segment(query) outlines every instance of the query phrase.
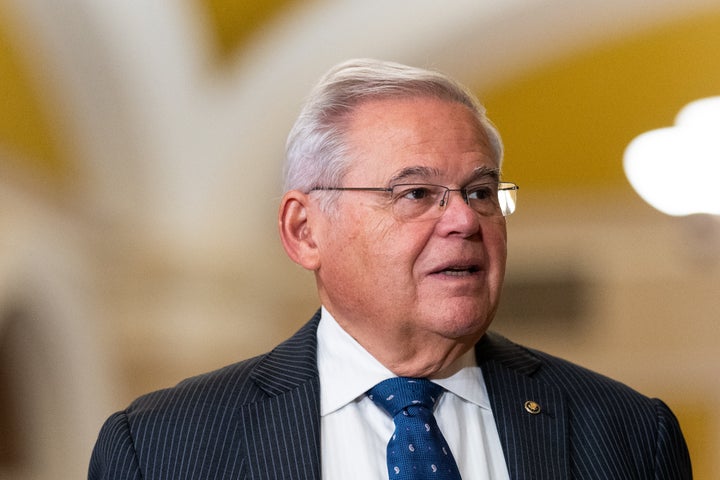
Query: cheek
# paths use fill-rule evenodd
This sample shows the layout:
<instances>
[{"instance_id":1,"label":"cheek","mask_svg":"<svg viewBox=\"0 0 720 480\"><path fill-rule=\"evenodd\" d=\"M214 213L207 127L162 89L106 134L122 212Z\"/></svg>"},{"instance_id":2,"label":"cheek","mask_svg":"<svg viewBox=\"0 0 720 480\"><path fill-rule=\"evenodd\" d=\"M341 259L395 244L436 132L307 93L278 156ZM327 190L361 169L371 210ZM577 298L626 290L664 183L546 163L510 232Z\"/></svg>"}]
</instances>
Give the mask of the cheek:
<instances>
[{"instance_id":1,"label":"cheek","mask_svg":"<svg viewBox=\"0 0 720 480\"><path fill-rule=\"evenodd\" d=\"M381 256L387 264L392 264L396 274L407 274L413 272L416 264L428 245L432 234L432 230L428 228L420 228L422 224L399 224L395 224L378 231L377 242L373 247L376 255Z\"/></svg>"},{"instance_id":2,"label":"cheek","mask_svg":"<svg viewBox=\"0 0 720 480\"><path fill-rule=\"evenodd\" d=\"M502 230L497 230L491 235L487 235L485 240L487 251L493 265L493 270L495 273L494 283L501 284L504 279L507 254L507 240L505 230L503 226Z\"/></svg>"},{"instance_id":3,"label":"cheek","mask_svg":"<svg viewBox=\"0 0 720 480\"><path fill-rule=\"evenodd\" d=\"M505 219L501 217L493 222L495 223L489 223L482 227L481 235L488 251L503 258L505 257L507 246L507 233ZM494 220L493 218L490 222Z\"/></svg>"},{"instance_id":4,"label":"cheek","mask_svg":"<svg viewBox=\"0 0 720 480\"><path fill-rule=\"evenodd\" d=\"M507 255L507 241L505 233L504 232L499 232L494 236L488 239L488 249L493 257L504 265Z\"/></svg>"},{"instance_id":5,"label":"cheek","mask_svg":"<svg viewBox=\"0 0 720 480\"><path fill-rule=\"evenodd\" d=\"M379 221L375 223L365 223L366 230L361 233L362 239L357 242L363 257L360 261L360 267L365 271L368 291L375 291L378 299L382 298L401 303L417 296L417 279L415 273L416 264L426 245L428 234L424 231L420 231L412 225L406 225L395 223Z\"/></svg>"},{"instance_id":6,"label":"cheek","mask_svg":"<svg viewBox=\"0 0 720 480\"><path fill-rule=\"evenodd\" d=\"M395 256L392 248L394 244L391 229L381 220L375 219L368 215L351 214L338 218L331 230L331 239L327 244L326 254L327 266L333 269L335 276L346 279L349 284L359 285L365 283L376 282L382 278L382 273Z\"/></svg>"}]
</instances>

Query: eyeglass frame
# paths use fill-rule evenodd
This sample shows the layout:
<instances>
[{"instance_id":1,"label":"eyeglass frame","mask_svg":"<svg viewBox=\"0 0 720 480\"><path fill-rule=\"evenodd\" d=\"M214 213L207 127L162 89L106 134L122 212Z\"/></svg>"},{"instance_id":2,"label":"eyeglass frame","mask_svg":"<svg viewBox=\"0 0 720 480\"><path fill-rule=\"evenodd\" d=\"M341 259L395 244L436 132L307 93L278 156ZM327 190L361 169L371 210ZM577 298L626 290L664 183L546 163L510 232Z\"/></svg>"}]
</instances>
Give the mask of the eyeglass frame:
<instances>
[{"instance_id":1,"label":"eyeglass frame","mask_svg":"<svg viewBox=\"0 0 720 480\"><path fill-rule=\"evenodd\" d=\"M447 203L447 198L450 192L459 192L466 205L470 206L470 200L468 192L468 188L490 185L497 185L497 189L498 201L500 192L509 190L516 191L521 187L512 182L500 181L497 182L486 182L474 183L461 188L451 188L443 185L428 183L401 183L388 187L333 187L317 186L310 189L310 192L317 191L356 191L381 192L392 193L396 188L401 187L417 186L422 187L438 187L444 189L444 193L440 199L439 208L441 209L445 207ZM500 208L501 216L506 217L515 212L515 206L510 213L505 214L504 209ZM484 215L480 212L475 210L479 215L491 217L488 215Z\"/></svg>"}]
</instances>

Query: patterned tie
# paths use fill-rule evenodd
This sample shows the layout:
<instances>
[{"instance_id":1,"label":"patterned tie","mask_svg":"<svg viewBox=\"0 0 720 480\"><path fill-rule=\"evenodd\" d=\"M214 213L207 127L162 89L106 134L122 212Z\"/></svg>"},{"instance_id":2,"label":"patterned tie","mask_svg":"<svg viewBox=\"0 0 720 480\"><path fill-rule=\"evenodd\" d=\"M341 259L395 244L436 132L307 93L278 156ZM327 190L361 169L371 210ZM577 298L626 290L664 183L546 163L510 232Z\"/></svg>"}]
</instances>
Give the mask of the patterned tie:
<instances>
[{"instance_id":1,"label":"patterned tie","mask_svg":"<svg viewBox=\"0 0 720 480\"><path fill-rule=\"evenodd\" d=\"M436 422L433 412L434 405L444 389L426 379L396 377L381 382L367 392L369 398L393 417L395 425L395 431L387 446L387 463L390 480L421 480L428 479L457 480L461 479L456 462Z\"/></svg>"}]
</instances>

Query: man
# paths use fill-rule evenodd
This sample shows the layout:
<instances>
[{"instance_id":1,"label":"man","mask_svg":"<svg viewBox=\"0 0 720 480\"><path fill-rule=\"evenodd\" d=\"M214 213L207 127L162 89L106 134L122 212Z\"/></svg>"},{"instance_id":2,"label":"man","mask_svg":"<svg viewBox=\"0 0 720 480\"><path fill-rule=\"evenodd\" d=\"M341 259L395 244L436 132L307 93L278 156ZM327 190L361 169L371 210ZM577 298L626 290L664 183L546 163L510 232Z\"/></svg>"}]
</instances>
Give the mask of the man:
<instances>
[{"instance_id":1,"label":"man","mask_svg":"<svg viewBox=\"0 0 720 480\"><path fill-rule=\"evenodd\" d=\"M279 232L288 257L314 273L323 308L297 334L267 354L183 382L177 386L139 398L129 408L112 416L102 429L90 464L90 479L346 479L433 478L498 479L691 479L689 454L676 419L663 402L643 396L621 384L554 357L521 347L487 330L498 307L506 260L506 216L514 211L516 185L500 181L502 141L471 93L441 74L392 63L358 59L335 67L318 83L291 131L287 145L286 190L279 211ZM415 395L419 387L432 392L407 405L388 406L398 398ZM429 461L416 462L420 449Z\"/></svg>"}]
</instances>

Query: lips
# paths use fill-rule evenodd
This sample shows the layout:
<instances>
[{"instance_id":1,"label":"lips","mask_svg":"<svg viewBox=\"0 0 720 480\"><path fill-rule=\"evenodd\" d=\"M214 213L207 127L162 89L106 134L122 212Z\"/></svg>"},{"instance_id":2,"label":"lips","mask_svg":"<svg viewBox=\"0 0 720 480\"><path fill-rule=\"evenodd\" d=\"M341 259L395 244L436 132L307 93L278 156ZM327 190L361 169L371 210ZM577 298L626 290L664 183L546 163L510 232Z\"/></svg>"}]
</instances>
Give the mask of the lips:
<instances>
[{"instance_id":1,"label":"lips","mask_svg":"<svg viewBox=\"0 0 720 480\"><path fill-rule=\"evenodd\" d=\"M453 267L441 270L441 271L437 273L450 276L465 276L474 274L479 271L479 267L475 266L470 266L468 267Z\"/></svg>"},{"instance_id":2,"label":"lips","mask_svg":"<svg viewBox=\"0 0 720 480\"><path fill-rule=\"evenodd\" d=\"M477 263L466 263L461 264L457 264L444 266L432 272L434 274L439 275L454 276L459 277L473 275L480 271L480 265Z\"/></svg>"}]
</instances>

